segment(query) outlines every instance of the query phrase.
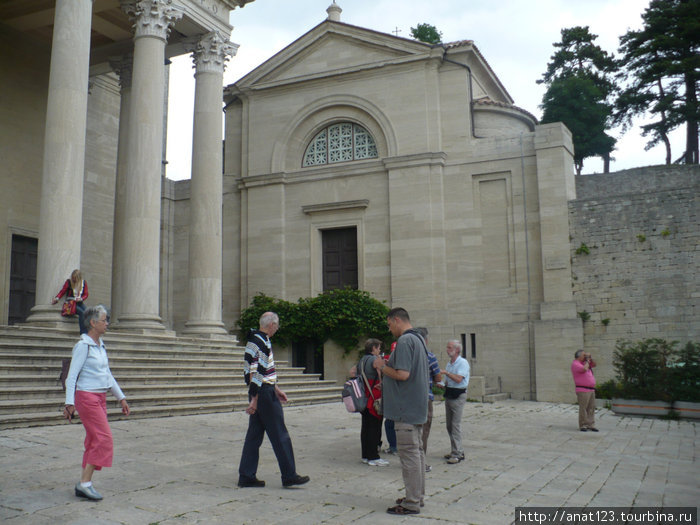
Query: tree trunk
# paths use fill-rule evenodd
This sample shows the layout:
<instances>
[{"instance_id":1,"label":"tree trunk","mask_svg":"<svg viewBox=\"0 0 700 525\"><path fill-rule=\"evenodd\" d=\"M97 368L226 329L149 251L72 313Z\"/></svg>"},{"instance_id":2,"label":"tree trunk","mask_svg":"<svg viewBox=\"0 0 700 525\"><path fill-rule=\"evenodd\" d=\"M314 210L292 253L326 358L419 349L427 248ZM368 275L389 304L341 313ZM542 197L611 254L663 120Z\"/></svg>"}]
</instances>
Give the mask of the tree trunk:
<instances>
[{"instance_id":1,"label":"tree trunk","mask_svg":"<svg viewBox=\"0 0 700 525\"><path fill-rule=\"evenodd\" d=\"M698 103L696 88L696 82L693 73L686 73L685 78L686 100L687 113L690 117L687 121L686 144L685 164L699 164L698 121L695 115L697 115Z\"/></svg>"},{"instance_id":2,"label":"tree trunk","mask_svg":"<svg viewBox=\"0 0 700 525\"><path fill-rule=\"evenodd\" d=\"M668 134L661 132L663 133L660 133L662 141L663 141L665 146L666 152L666 159L665 164L669 166L672 162L671 150L671 146L670 141L667 135Z\"/></svg>"}]
</instances>

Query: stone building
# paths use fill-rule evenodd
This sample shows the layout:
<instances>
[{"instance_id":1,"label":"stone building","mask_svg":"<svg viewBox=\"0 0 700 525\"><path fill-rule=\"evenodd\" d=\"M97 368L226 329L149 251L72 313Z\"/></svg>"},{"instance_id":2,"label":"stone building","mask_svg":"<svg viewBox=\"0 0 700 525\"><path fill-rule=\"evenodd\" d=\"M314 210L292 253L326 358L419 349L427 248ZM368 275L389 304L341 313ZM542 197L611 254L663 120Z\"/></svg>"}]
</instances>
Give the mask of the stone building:
<instances>
[{"instance_id":1,"label":"stone building","mask_svg":"<svg viewBox=\"0 0 700 525\"><path fill-rule=\"evenodd\" d=\"M587 308L596 320L613 317L608 333L635 338L635 323L616 322L635 307L618 303L596 290L597 270L576 256L573 245L590 236L601 239L608 233L591 227L587 210L598 210L595 192L574 183L571 135L562 124L539 125L533 116L516 105L472 40L435 46L342 23L339 5L330 5L327 18L222 93L222 68L237 46L229 42L228 13L248 0L46 0L4 2L0 13L0 324L65 325L50 300L73 268L81 267L89 283L91 302L111 305L114 330L225 337L253 296L260 292L292 301L339 286L358 286L391 306L405 306L416 323L430 328L432 349L439 354L448 339L461 339L475 374L519 399L573 400L568 367L575 349L585 346L610 358L610 336L600 338L598 325L583 324L576 312ZM196 81L192 179L175 183L163 177L167 57L192 52ZM634 314L645 319L648 334L659 334L667 324L652 326L664 314L680 338L697 336L697 282L687 270L697 261L697 203L683 188L657 199L683 198L682 241L662 238L675 248L667 267L677 272L676 256L689 260L672 281L685 294L674 318L670 296L661 311L646 308ZM327 378L341 379L350 365L329 342L318 365ZM308 360L302 349L280 349L277 359ZM221 117L225 118L225 146L222 159ZM630 215L643 222L642 203ZM584 189L586 202L576 201L577 186ZM682 182L697 187L692 176ZM572 258L578 267L572 280Z\"/></svg>"},{"instance_id":2,"label":"stone building","mask_svg":"<svg viewBox=\"0 0 700 525\"><path fill-rule=\"evenodd\" d=\"M338 6L333 2L327 19L225 90L226 136L224 191L224 310L232 319L258 292L293 301L341 285L358 286L391 305L406 307L417 324L429 326L432 346L440 352L449 338L462 339L476 372L518 398L559 399L571 380L552 381L554 370L567 370L574 350L583 344L582 329L572 296L567 202L575 198L571 136L562 124L538 125L534 117L516 105L472 40L434 46L342 23ZM324 366L327 376L342 377L347 367L327 345Z\"/></svg>"}]
</instances>

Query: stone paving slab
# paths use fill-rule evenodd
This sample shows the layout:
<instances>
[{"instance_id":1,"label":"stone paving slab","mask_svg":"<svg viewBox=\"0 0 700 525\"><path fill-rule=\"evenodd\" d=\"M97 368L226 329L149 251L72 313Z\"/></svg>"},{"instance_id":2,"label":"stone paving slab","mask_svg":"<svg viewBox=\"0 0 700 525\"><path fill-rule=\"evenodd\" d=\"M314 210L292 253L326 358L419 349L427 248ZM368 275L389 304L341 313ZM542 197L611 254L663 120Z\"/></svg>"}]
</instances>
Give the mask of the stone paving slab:
<instances>
[{"instance_id":1,"label":"stone paving slab","mask_svg":"<svg viewBox=\"0 0 700 525\"><path fill-rule=\"evenodd\" d=\"M115 440L114 467L95 473L93 480L105 499L99 503L80 500L73 495L73 487L79 478L84 432L79 424L0 431L0 522L10 525L113 524L210 524L421 523L499 525L513 523L515 506L695 506L700 499L698 459L698 423L615 416L605 408L597 411L598 433L577 431L577 409L574 405L503 400L494 404L466 403L463 422L467 461L449 466L442 457L449 449L443 403L436 403L427 461L434 469L426 475L426 505L419 516L395 517L384 512L404 492L398 456L383 456L392 463L387 467L369 467L360 463L359 416L346 413L341 403L286 408L285 417L294 445L298 471L311 476L311 483L294 489L282 489L278 467L268 441L263 442L258 477L268 483L264 489L238 489L237 468L248 419L243 412L118 421L111 424Z\"/></svg>"}]
</instances>

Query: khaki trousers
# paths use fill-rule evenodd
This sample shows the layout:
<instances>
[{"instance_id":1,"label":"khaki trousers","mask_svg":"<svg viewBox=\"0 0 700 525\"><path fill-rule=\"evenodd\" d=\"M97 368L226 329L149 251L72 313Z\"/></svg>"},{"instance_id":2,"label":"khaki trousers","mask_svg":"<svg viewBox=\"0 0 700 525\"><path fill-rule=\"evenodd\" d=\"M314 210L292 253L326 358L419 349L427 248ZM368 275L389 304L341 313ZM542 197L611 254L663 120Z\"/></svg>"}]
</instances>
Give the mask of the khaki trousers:
<instances>
[{"instance_id":1,"label":"khaki trousers","mask_svg":"<svg viewBox=\"0 0 700 525\"><path fill-rule=\"evenodd\" d=\"M446 424L446 428L450 438L451 446L451 455L454 457L464 457L464 450L462 444L461 424L463 412L467 397L466 393L462 393L457 399L445 399Z\"/></svg>"},{"instance_id":2,"label":"khaki trousers","mask_svg":"<svg viewBox=\"0 0 700 525\"><path fill-rule=\"evenodd\" d=\"M406 495L402 506L408 509L420 511L420 504L424 500L425 489L425 455L422 445L422 425L416 425L405 423L395 422L398 451L402 469L403 480L406 488Z\"/></svg>"},{"instance_id":3,"label":"khaki trousers","mask_svg":"<svg viewBox=\"0 0 700 525\"><path fill-rule=\"evenodd\" d=\"M588 392L576 392L579 408L579 428L589 428L594 427L595 403L595 391Z\"/></svg>"}]
</instances>

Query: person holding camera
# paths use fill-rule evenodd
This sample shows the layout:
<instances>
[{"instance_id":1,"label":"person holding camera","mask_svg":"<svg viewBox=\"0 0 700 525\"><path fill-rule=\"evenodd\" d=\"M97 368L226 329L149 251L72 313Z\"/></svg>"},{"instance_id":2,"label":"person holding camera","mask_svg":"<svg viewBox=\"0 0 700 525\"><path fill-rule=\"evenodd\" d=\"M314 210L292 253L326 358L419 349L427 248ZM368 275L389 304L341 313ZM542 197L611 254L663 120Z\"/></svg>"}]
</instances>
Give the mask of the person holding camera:
<instances>
[{"instance_id":1,"label":"person holding camera","mask_svg":"<svg viewBox=\"0 0 700 525\"><path fill-rule=\"evenodd\" d=\"M571 370L575 386L575 389L579 407L579 429L583 432L589 431L598 432L598 429L594 426L595 406L595 391L596 381L592 371L596 364L591 355L580 348L575 353L575 358L571 366Z\"/></svg>"}]
</instances>

